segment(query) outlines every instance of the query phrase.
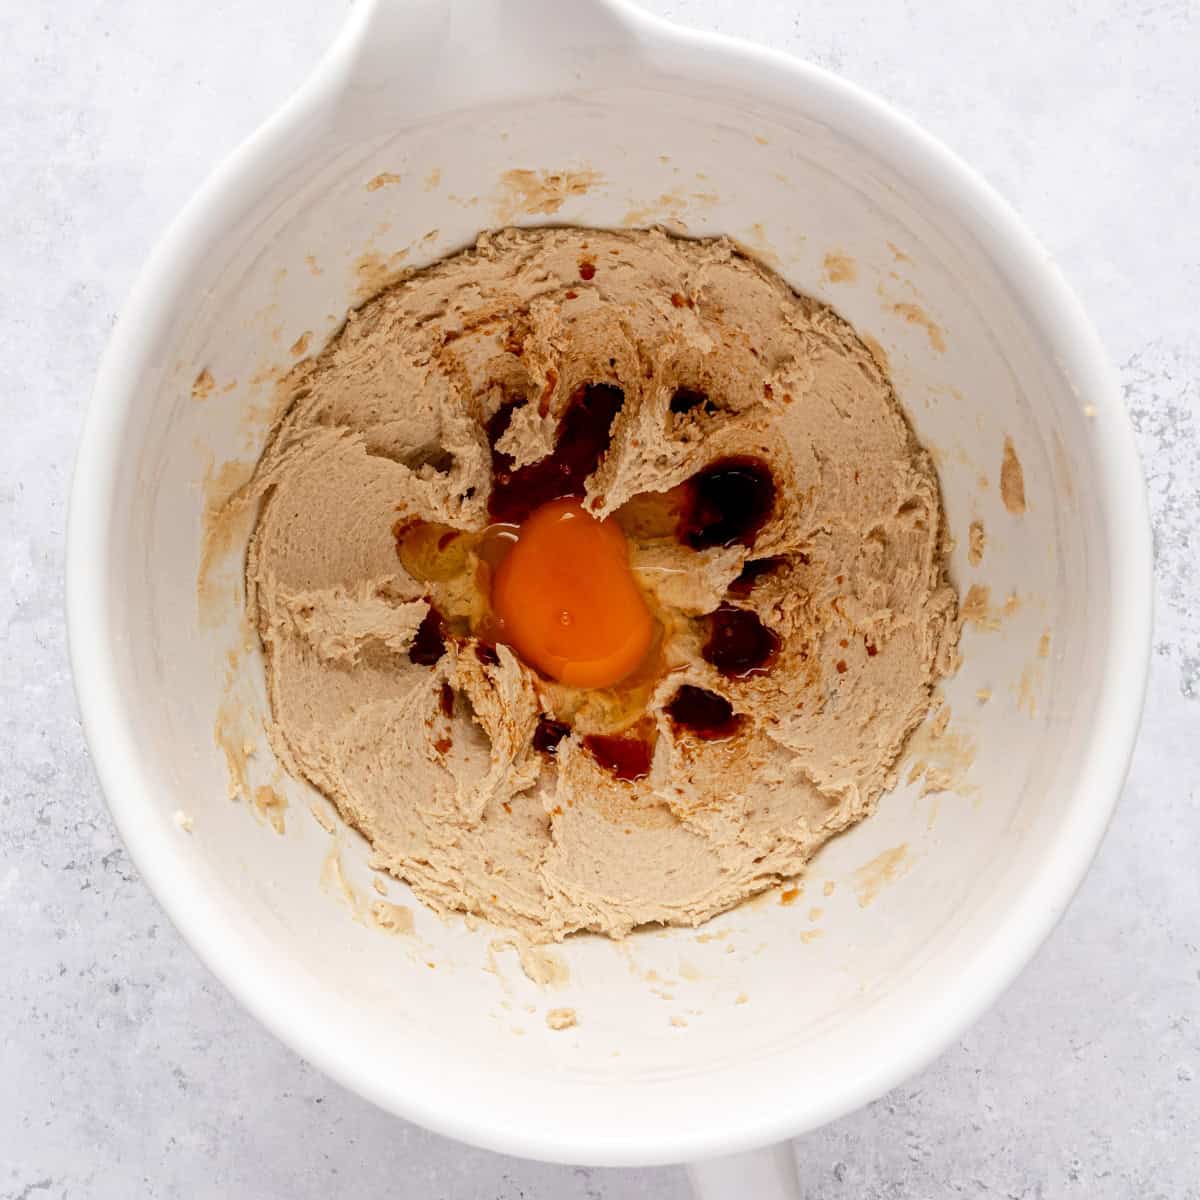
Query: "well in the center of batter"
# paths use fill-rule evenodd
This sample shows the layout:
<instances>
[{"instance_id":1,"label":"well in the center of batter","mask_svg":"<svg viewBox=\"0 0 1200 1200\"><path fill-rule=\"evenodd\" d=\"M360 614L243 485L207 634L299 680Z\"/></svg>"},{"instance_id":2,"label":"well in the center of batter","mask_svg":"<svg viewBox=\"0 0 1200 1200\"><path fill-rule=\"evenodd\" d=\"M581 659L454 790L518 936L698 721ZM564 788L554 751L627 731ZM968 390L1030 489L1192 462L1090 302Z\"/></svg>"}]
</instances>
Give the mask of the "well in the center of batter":
<instances>
[{"instance_id":1,"label":"well in the center of batter","mask_svg":"<svg viewBox=\"0 0 1200 1200\"><path fill-rule=\"evenodd\" d=\"M655 231L549 230L489 233L472 249L410 275L361 308L332 343L288 379L294 401L273 433L251 485L263 498L247 564L248 601L266 652L272 742L283 765L325 793L373 845L373 860L437 908L467 911L542 940L586 929L619 936L644 923L693 925L800 871L823 842L872 812L939 678L952 670L958 623L936 473L902 413L885 370L847 323L720 239L690 242Z\"/></svg>"},{"instance_id":2,"label":"well in the center of batter","mask_svg":"<svg viewBox=\"0 0 1200 1200\"><path fill-rule=\"evenodd\" d=\"M583 733L582 746L619 779L640 779L650 772L658 724L644 719L650 697L676 653L673 638L686 630L682 615L640 582L630 552L664 540L691 550L742 545L748 553L774 506L775 485L767 462L748 457L718 460L668 491L636 495L609 516L595 516L596 502L587 503L587 483L610 449L613 424L625 398L620 388L605 383L579 385L559 420L553 450L543 458L519 468L497 445L523 401L505 403L487 422L493 481L488 503L489 525L477 535L420 519L396 522L397 552L413 579L443 585L453 607L442 611L431 598L424 630L438 657L450 630L467 631L485 661L497 658L496 645L506 645L545 682L576 690L604 689L605 729ZM700 654L729 679L769 670L781 641L751 608L724 603L708 616L709 633ZM742 726L727 698L689 684L664 704L673 728L709 740L734 736ZM570 724L542 713L533 744L544 754L554 755ZM731 589L745 598L755 578L784 563L782 558L751 560ZM694 389L682 393L690 407L709 401ZM685 567L661 565L659 571L682 573ZM587 709L588 696L575 696L572 703Z\"/></svg>"}]
</instances>

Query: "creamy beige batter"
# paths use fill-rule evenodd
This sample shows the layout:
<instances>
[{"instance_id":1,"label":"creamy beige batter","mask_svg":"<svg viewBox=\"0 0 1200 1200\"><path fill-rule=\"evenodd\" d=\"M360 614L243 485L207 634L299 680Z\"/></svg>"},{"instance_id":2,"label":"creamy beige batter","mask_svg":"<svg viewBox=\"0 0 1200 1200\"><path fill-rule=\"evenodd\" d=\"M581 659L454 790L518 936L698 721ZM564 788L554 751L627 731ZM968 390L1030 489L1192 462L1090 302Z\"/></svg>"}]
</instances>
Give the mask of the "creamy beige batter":
<instances>
[{"instance_id":1,"label":"creamy beige batter","mask_svg":"<svg viewBox=\"0 0 1200 1200\"><path fill-rule=\"evenodd\" d=\"M340 336L288 378L292 403L273 431L249 489L262 503L247 562L248 604L265 648L272 745L287 770L317 786L372 843L375 864L404 880L432 907L470 912L544 942L583 928L619 936L646 922L693 925L802 870L821 844L874 811L908 736L925 716L934 683L953 668L958 627L936 472L908 426L885 373L850 326L828 308L796 293L725 240L685 241L656 232L557 230L488 233L473 248L400 281L352 315ZM502 644L490 663L471 637L481 617L468 538L460 571L418 581L400 564L394 527L415 517L468 532L485 528L492 467L485 424L501 405L526 396L498 445L520 467L552 450L560 414L583 383L613 383L625 392L608 453L587 483L586 502L598 516L618 513L632 532L631 564L663 627L659 668L637 687L586 692L543 680ZM777 486L775 509L753 543L695 551L655 528L653 497L724 455L753 455L770 463ZM754 610L782 642L773 670L742 680L726 678L701 657L705 615L721 603L748 559L780 559L737 604ZM638 718L657 733L649 776L630 782L616 778L582 746L583 734L618 730ZM725 696L743 719L735 737L707 742L675 727L664 709L683 683ZM429 604L457 617L459 634L433 666L412 662L408 651ZM573 726L552 757L530 745L541 713ZM685 413L670 410L681 387L709 398Z\"/></svg>"}]
</instances>

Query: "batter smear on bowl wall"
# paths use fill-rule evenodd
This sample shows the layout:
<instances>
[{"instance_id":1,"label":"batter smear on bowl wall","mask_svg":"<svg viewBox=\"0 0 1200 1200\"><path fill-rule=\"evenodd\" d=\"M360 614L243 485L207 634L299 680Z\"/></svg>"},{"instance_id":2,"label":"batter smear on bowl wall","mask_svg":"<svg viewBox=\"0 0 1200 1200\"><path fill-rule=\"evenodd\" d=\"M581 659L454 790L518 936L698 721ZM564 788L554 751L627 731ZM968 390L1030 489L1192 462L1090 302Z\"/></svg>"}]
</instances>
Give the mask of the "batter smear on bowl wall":
<instances>
[{"instance_id":1,"label":"batter smear on bowl wall","mask_svg":"<svg viewBox=\"0 0 1200 1200\"><path fill-rule=\"evenodd\" d=\"M271 434L249 488L262 501L247 560L247 601L265 651L272 745L286 769L318 787L372 843L373 859L437 909L467 911L542 941L587 929L620 937L644 922L694 925L799 872L824 841L871 814L939 679L954 669L959 622L936 472L901 410L887 375L852 328L829 308L798 293L722 239L687 241L661 233L558 229L485 233L474 248L407 276L352 314L339 336L289 376L291 403Z\"/></svg>"}]
</instances>

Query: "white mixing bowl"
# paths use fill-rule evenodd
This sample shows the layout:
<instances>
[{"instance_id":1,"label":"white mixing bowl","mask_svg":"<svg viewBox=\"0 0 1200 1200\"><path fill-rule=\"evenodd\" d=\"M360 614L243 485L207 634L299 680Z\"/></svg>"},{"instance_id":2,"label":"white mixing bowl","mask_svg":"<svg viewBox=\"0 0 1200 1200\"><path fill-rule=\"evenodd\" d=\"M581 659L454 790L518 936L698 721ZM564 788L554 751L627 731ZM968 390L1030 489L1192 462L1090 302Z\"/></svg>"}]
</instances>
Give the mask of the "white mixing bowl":
<instances>
[{"instance_id":1,"label":"white mixing bowl","mask_svg":"<svg viewBox=\"0 0 1200 1200\"><path fill-rule=\"evenodd\" d=\"M206 183L155 252L110 343L87 420L72 497L68 570L71 655L86 730L106 796L136 864L178 928L237 997L296 1051L384 1108L457 1138L522 1156L603 1164L650 1164L745 1152L812 1128L883 1093L947 1046L1014 977L1058 919L1096 851L1121 784L1140 713L1150 630L1150 554L1141 473L1105 353L1055 268L1008 208L960 162L885 105L826 73L768 50L674 29L618 0L359 0L344 31L304 88ZM390 899L413 906L415 932L389 936L364 916L372 898L364 845L345 830L336 835L347 886L330 864L331 836L308 813L316 794L279 774L261 735L261 663L240 628L240 542L215 557L203 603L197 595L205 507L255 459L264 435L269 366L286 367L304 333L316 350L384 269L424 264L506 222L617 226L665 221L694 234L729 233L880 343L916 429L938 458L959 586L989 585L993 607L1016 595L995 629L967 626L960 673L946 685L951 734L926 753L957 770L954 791L922 796L920 780L886 796L877 815L821 853L796 904L772 895L693 931L646 931L623 945L585 936L563 945L557 985L535 985L508 951L492 952L496 930L439 920L393 882ZM225 746L250 745L249 784L274 784L290 801L284 836L227 796L227 760L213 732L220 712ZM1027 513L1008 512L997 486L1006 438L1023 463ZM980 519L989 535L982 565L968 562L968 524ZM574 1028L550 1029L549 1008L575 1009ZM702 1188L722 1187L717 1168L697 1175Z\"/></svg>"}]
</instances>

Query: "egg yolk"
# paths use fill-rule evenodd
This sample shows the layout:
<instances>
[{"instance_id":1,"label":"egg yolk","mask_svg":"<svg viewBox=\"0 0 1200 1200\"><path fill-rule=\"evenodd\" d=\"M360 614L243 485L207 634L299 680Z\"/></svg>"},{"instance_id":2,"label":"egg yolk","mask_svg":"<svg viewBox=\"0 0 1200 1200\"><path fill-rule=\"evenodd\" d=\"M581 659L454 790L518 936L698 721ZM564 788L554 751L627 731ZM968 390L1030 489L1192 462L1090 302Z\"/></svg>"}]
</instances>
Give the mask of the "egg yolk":
<instances>
[{"instance_id":1,"label":"egg yolk","mask_svg":"<svg viewBox=\"0 0 1200 1200\"><path fill-rule=\"evenodd\" d=\"M629 567L626 539L613 520L597 520L574 499L560 499L541 506L521 524L517 541L495 571L491 605L503 628L503 637L525 661L549 677L575 687L605 687L618 682L632 672L645 658L653 637L653 620Z\"/></svg>"}]
</instances>

